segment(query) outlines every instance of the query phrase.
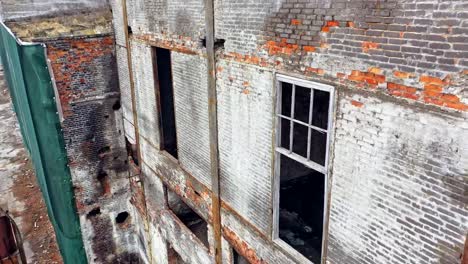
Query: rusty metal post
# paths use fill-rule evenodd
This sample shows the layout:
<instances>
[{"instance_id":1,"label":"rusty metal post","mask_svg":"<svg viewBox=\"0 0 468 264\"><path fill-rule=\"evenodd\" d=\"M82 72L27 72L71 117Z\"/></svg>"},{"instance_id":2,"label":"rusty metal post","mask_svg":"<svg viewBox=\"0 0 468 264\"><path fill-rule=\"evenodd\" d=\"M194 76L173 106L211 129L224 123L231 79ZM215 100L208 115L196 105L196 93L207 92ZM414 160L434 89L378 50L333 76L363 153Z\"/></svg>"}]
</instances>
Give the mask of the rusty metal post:
<instances>
[{"instance_id":1,"label":"rusty metal post","mask_svg":"<svg viewBox=\"0 0 468 264\"><path fill-rule=\"evenodd\" d=\"M132 59L130 41L128 26L127 0L122 0L122 11L125 36L125 43L126 47L129 82L131 93L132 110L133 118L133 122L135 133L135 144L137 148L136 153L137 151L137 156L139 161L141 161L141 156L139 140L139 134L138 119L136 103L136 95L134 82Z\"/></svg>"},{"instance_id":2,"label":"rusty metal post","mask_svg":"<svg viewBox=\"0 0 468 264\"><path fill-rule=\"evenodd\" d=\"M219 170L218 137L217 103L216 80L216 67L214 41L215 41L214 14L214 0L205 0L205 16L206 38L207 65L208 77L208 111L209 127L210 149L210 153L212 200L212 221L214 233L215 251L215 259L218 264L222 262L221 251L221 238L220 193Z\"/></svg>"},{"instance_id":3,"label":"rusty metal post","mask_svg":"<svg viewBox=\"0 0 468 264\"><path fill-rule=\"evenodd\" d=\"M146 201L146 195L143 182L142 184L141 166L143 166L143 161L141 155L141 151L139 133L138 118L136 102L136 94L134 80L132 58L129 27L128 21L127 0L122 0L122 18L124 26L126 53L127 53L127 62L128 70L129 82L131 93L132 110L135 135L136 154L139 164L139 172L140 185L143 190L144 203L144 207L145 215L148 216ZM153 253L151 249L151 236L149 232L149 223L148 219L144 219L144 229L149 238L148 244L149 252L149 258L151 263Z\"/></svg>"}]
</instances>

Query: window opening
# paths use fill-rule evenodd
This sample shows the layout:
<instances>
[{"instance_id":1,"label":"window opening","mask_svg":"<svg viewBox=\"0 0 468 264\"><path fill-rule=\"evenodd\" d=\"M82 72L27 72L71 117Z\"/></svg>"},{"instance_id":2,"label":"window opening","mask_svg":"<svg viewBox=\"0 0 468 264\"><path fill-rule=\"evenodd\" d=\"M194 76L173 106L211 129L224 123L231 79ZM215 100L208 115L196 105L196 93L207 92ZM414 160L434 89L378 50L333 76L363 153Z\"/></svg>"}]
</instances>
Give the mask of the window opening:
<instances>
[{"instance_id":1,"label":"window opening","mask_svg":"<svg viewBox=\"0 0 468 264\"><path fill-rule=\"evenodd\" d=\"M278 76L277 129L276 158L276 167L275 172L277 190L276 195L277 206L275 206L275 230L274 236L284 242L290 247L315 263L320 263L322 250L324 215L327 175L327 168L331 114L331 109L333 87L284 76Z\"/></svg>"},{"instance_id":2,"label":"window opening","mask_svg":"<svg viewBox=\"0 0 468 264\"><path fill-rule=\"evenodd\" d=\"M250 262L236 251L237 250L233 249L233 264L250 264Z\"/></svg>"},{"instance_id":3,"label":"window opening","mask_svg":"<svg viewBox=\"0 0 468 264\"><path fill-rule=\"evenodd\" d=\"M175 120L174 96L172 79L171 62L171 55L169 49L157 48L153 48L154 53L155 83L157 91L159 103L159 118L161 138L161 149L167 152L177 159L178 158L177 145L176 125Z\"/></svg>"},{"instance_id":4,"label":"window opening","mask_svg":"<svg viewBox=\"0 0 468 264\"><path fill-rule=\"evenodd\" d=\"M189 206L175 193L167 188L167 196L168 206L170 210L174 213L187 228L191 230L194 235L208 248L209 247L208 238L208 229L207 222L202 218Z\"/></svg>"}]
</instances>

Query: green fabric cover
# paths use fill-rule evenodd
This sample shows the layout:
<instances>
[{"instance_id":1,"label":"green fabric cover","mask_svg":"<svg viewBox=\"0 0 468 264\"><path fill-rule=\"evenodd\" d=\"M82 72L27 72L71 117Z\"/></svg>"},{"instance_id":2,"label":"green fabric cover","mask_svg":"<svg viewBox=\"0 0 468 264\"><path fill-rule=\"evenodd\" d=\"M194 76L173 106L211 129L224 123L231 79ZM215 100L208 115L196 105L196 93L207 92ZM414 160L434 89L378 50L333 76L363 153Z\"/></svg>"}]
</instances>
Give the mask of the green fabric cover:
<instances>
[{"instance_id":1,"label":"green fabric cover","mask_svg":"<svg viewBox=\"0 0 468 264\"><path fill-rule=\"evenodd\" d=\"M13 104L19 123L24 143L31 156L35 169L36 174L48 211L49 217L55 230L57 240L64 262L68 264L77 263L87 263L86 255L84 249L76 207L70 171L67 159L63 136L54 96L54 90L47 63L44 44L24 44L18 41L2 22L0 28L0 55Z\"/></svg>"}]
</instances>

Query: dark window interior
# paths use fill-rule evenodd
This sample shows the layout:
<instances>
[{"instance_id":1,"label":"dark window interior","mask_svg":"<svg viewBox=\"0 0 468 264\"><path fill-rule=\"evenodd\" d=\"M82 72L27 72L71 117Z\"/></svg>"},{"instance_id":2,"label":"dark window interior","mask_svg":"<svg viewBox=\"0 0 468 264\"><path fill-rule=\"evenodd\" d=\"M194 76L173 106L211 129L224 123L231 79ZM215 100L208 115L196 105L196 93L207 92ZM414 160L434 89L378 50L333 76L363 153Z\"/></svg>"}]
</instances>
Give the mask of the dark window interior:
<instances>
[{"instance_id":1,"label":"dark window interior","mask_svg":"<svg viewBox=\"0 0 468 264\"><path fill-rule=\"evenodd\" d=\"M329 92L298 86L295 87L294 102L294 116L291 112L293 93L293 84L281 82L281 115L286 116L313 126L327 130L328 128L328 115L330 95ZM288 120L284 118L279 117L281 131L280 146L286 149L290 150L290 132L293 128L293 133L292 152L306 158L308 157L307 151L309 135L309 127L299 123ZM327 141L327 133L322 131L316 130L310 127L310 148L309 159L321 165L325 165L325 161ZM310 108L310 98L313 90L313 95L312 116L311 121L309 124Z\"/></svg>"},{"instance_id":2,"label":"dark window interior","mask_svg":"<svg viewBox=\"0 0 468 264\"><path fill-rule=\"evenodd\" d=\"M320 263L322 243L325 185L325 175L312 169L305 165L279 153L280 161L279 230L279 237L307 258L316 263ZM295 85L295 89L291 83L281 82L281 115L292 118L292 122L282 117L278 117L281 131L279 142L280 146L316 163L324 166L325 162L327 143L327 132L322 130L328 130L328 117L330 98L330 92ZM290 140L292 130L292 146ZM310 150L308 154L308 144Z\"/></svg>"},{"instance_id":3,"label":"dark window interior","mask_svg":"<svg viewBox=\"0 0 468 264\"><path fill-rule=\"evenodd\" d=\"M241 255L235 250L233 250L233 264L249 264L249 262Z\"/></svg>"},{"instance_id":4,"label":"dark window interior","mask_svg":"<svg viewBox=\"0 0 468 264\"><path fill-rule=\"evenodd\" d=\"M207 248L209 247L207 230L208 232L207 222L203 219L175 193L167 188L167 194L168 206L171 210L195 235Z\"/></svg>"},{"instance_id":5,"label":"dark window interior","mask_svg":"<svg viewBox=\"0 0 468 264\"><path fill-rule=\"evenodd\" d=\"M125 137L126 147L127 153L129 157L131 157L133 161L136 166L139 166L139 161L137 153L137 148L136 144L131 144L129 140L126 138Z\"/></svg>"},{"instance_id":6,"label":"dark window interior","mask_svg":"<svg viewBox=\"0 0 468 264\"><path fill-rule=\"evenodd\" d=\"M321 255L323 225L325 176L322 174L309 168L304 165L281 154L280 161L280 183L279 226L279 237L306 257L315 263L320 263Z\"/></svg>"},{"instance_id":7,"label":"dark window interior","mask_svg":"<svg viewBox=\"0 0 468 264\"><path fill-rule=\"evenodd\" d=\"M161 149L166 151L174 157L178 158L177 148L176 125L175 120L174 99L173 86L172 82L171 61L170 51L162 48L154 48L155 59L156 63L155 68L157 70L157 74L155 74L156 87L159 88L159 93L160 117Z\"/></svg>"}]
</instances>

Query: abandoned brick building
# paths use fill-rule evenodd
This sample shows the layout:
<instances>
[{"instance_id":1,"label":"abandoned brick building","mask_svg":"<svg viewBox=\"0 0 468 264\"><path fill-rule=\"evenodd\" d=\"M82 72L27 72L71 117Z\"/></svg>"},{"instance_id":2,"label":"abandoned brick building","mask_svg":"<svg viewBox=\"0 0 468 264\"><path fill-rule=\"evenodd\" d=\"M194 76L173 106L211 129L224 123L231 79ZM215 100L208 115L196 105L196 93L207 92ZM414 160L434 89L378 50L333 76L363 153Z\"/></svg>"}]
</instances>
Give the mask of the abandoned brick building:
<instances>
[{"instance_id":1,"label":"abandoned brick building","mask_svg":"<svg viewBox=\"0 0 468 264\"><path fill-rule=\"evenodd\" d=\"M62 124L86 256L89 263L123 262L160 263L317 263L349 264L398 263L461 263L468 230L468 6L467 1L365 0L110 0L114 31L88 39L54 41L39 39L47 44L47 52L64 116ZM97 72L106 80L98 90L86 77ZM91 71L74 62L86 63L95 54ZM98 58L103 55L115 57L116 63ZM127 145L128 161L123 156Z\"/></svg>"},{"instance_id":2,"label":"abandoned brick building","mask_svg":"<svg viewBox=\"0 0 468 264\"><path fill-rule=\"evenodd\" d=\"M280 0L154 1L129 0L113 2L114 25L126 139L138 149L145 202L139 200L135 217L148 224L144 238L149 258L156 263L171 262L175 256L189 263L211 263L220 255L225 263L242 263L241 256L251 263L299 263L328 261L334 263L459 263L468 227L467 83L468 77L468 3L464 1L412 1Z\"/></svg>"}]
</instances>

